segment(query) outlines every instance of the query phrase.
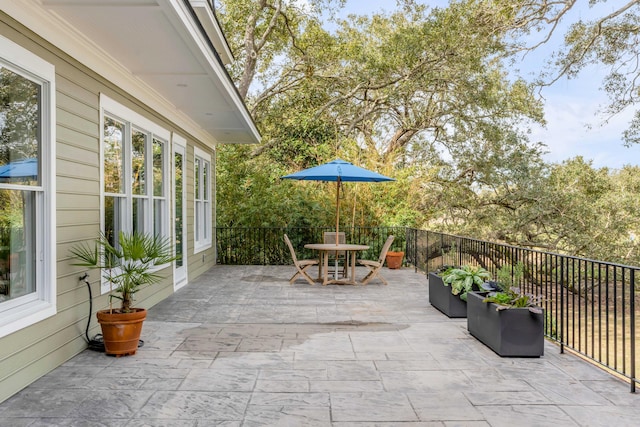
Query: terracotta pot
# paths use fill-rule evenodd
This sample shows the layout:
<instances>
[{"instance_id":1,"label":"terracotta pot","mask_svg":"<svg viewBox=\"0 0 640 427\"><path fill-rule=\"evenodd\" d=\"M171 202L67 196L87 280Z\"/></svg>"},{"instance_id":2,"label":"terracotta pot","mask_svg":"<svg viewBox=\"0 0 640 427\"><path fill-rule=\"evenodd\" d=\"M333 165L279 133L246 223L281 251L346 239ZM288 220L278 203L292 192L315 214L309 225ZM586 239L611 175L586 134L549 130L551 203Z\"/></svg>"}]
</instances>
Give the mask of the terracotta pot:
<instances>
[{"instance_id":1,"label":"terracotta pot","mask_svg":"<svg viewBox=\"0 0 640 427\"><path fill-rule=\"evenodd\" d=\"M404 254L404 252L399 252L389 251L386 255L386 259L387 267L390 269L398 269L402 266L402 262Z\"/></svg>"},{"instance_id":2,"label":"terracotta pot","mask_svg":"<svg viewBox=\"0 0 640 427\"><path fill-rule=\"evenodd\" d=\"M110 313L109 310L101 310L96 313L98 321L101 325L106 354L119 356L126 355L134 355L138 348L143 322L146 317L147 310L142 308L135 308L131 313L121 313L116 310Z\"/></svg>"}]
</instances>

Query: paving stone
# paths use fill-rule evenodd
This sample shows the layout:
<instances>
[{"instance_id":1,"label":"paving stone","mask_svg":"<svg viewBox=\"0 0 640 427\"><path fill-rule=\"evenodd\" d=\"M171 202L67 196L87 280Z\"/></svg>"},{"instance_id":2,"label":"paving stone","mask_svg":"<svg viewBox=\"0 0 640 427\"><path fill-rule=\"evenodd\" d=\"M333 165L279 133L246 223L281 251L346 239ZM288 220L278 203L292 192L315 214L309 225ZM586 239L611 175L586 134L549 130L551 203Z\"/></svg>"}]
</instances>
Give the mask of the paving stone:
<instances>
[{"instance_id":1,"label":"paving stone","mask_svg":"<svg viewBox=\"0 0 640 427\"><path fill-rule=\"evenodd\" d=\"M636 427L640 424L637 412L637 408L625 407L599 406L562 406L561 409L569 415L579 425L598 427Z\"/></svg>"},{"instance_id":2,"label":"paving stone","mask_svg":"<svg viewBox=\"0 0 640 427\"><path fill-rule=\"evenodd\" d=\"M364 287L340 286L310 286L301 280L289 286L292 266L217 266L151 309L142 332L145 345L133 356L116 358L92 351L84 351L0 405L0 427L78 426L231 427L266 426L388 427L617 426L636 426L640 415L640 394L629 393L629 385L568 352L560 354L557 345L547 341L543 358L502 358L468 334L465 319L449 319L429 305L426 278L412 269L382 270L390 286L375 281Z\"/></svg>"},{"instance_id":3,"label":"paving stone","mask_svg":"<svg viewBox=\"0 0 640 427\"><path fill-rule=\"evenodd\" d=\"M243 427L286 426L325 427L331 425L331 417L329 407L299 406L272 406L250 405L244 418Z\"/></svg>"},{"instance_id":4,"label":"paving stone","mask_svg":"<svg viewBox=\"0 0 640 427\"><path fill-rule=\"evenodd\" d=\"M381 380L375 364L371 361L329 361L327 365L328 380L337 381L347 381L351 380L368 381L374 381Z\"/></svg>"},{"instance_id":5,"label":"paving stone","mask_svg":"<svg viewBox=\"0 0 640 427\"><path fill-rule=\"evenodd\" d=\"M215 391L251 391L256 382L259 370L251 369L192 369L186 377L180 386L180 390Z\"/></svg>"},{"instance_id":6,"label":"paving stone","mask_svg":"<svg viewBox=\"0 0 640 427\"><path fill-rule=\"evenodd\" d=\"M344 392L353 391L372 392L383 391L384 387L380 381L310 381L310 391L315 392Z\"/></svg>"},{"instance_id":7,"label":"paving stone","mask_svg":"<svg viewBox=\"0 0 640 427\"><path fill-rule=\"evenodd\" d=\"M275 380L279 381L302 380L328 380L327 368L311 369L295 369L290 369L286 370L280 369L261 369L259 375L259 380Z\"/></svg>"},{"instance_id":8,"label":"paving stone","mask_svg":"<svg viewBox=\"0 0 640 427\"><path fill-rule=\"evenodd\" d=\"M467 391L465 394L472 404L477 406L494 405L530 405L534 404L541 405L549 404L553 403L538 391L498 391L484 392Z\"/></svg>"},{"instance_id":9,"label":"paving stone","mask_svg":"<svg viewBox=\"0 0 640 427\"><path fill-rule=\"evenodd\" d=\"M0 419L19 419L24 417L35 418L64 418L72 416L73 411L77 409L88 394L87 390L79 389L45 389L27 388L18 393L2 403L0 410Z\"/></svg>"},{"instance_id":10,"label":"paving stone","mask_svg":"<svg viewBox=\"0 0 640 427\"><path fill-rule=\"evenodd\" d=\"M504 406L500 405L482 406L478 406L478 410L482 413L491 427L513 427L515 424L519 427L568 427L580 425L575 422L570 416L561 409L552 405L525 405L512 405ZM616 424L609 424L609 426L623 427ZM588 423L583 425L587 426L593 425Z\"/></svg>"},{"instance_id":11,"label":"paving stone","mask_svg":"<svg viewBox=\"0 0 640 427\"><path fill-rule=\"evenodd\" d=\"M225 421L239 421L243 418L251 393L225 392L179 391L157 391L135 415L135 419L167 419L194 420L207 419Z\"/></svg>"},{"instance_id":12,"label":"paving stone","mask_svg":"<svg viewBox=\"0 0 640 427\"><path fill-rule=\"evenodd\" d=\"M62 422L66 422L66 419L59 418L51 419L41 419L29 417L23 418L8 418L0 419L0 427L25 427L32 426L45 427L49 427L53 425L61 425ZM126 423L126 420L122 421ZM69 425L74 425L72 424L66 424Z\"/></svg>"},{"instance_id":13,"label":"paving stone","mask_svg":"<svg viewBox=\"0 0 640 427\"><path fill-rule=\"evenodd\" d=\"M161 420L149 419L145 420L141 419L136 419L138 420L133 420L126 425L128 427L193 427L197 427L197 420L182 420L178 419L170 420Z\"/></svg>"},{"instance_id":14,"label":"paving stone","mask_svg":"<svg viewBox=\"0 0 640 427\"><path fill-rule=\"evenodd\" d=\"M312 392L304 393L282 392L278 393L260 392L254 392L251 397L250 404L258 406L300 406L307 405L317 407L326 406L330 406L329 394Z\"/></svg>"},{"instance_id":15,"label":"paving stone","mask_svg":"<svg viewBox=\"0 0 640 427\"><path fill-rule=\"evenodd\" d=\"M333 427L399 427L397 426L406 427L442 427L445 425L440 422L404 422L400 423L394 422L334 422L330 425Z\"/></svg>"},{"instance_id":16,"label":"paving stone","mask_svg":"<svg viewBox=\"0 0 640 427\"><path fill-rule=\"evenodd\" d=\"M70 415L73 417L95 420L100 420L108 418L127 419L132 418L135 413L144 405L154 392L149 390L130 390L122 389L116 391L95 389L90 393L86 393L84 397Z\"/></svg>"},{"instance_id":17,"label":"paving stone","mask_svg":"<svg viewBox=\"0 0 640 427\"><path fill-rule=\"evenodd\" d=\"M331 393L331 406L332 420L337 421L392 422L398 422L419 421L417 414L414 411L406 395L401 393L372 392L350 393Z\"/></svg>"},{"instance_id":18,"label":"paving stone","mask_svg":"<svg viewBox=\"0 0 640 427\"><path fill-rule=\"evenodd\" d=\"M421 420L426 421L454 421L458 422L465 421L484 421L484 417L462 392L451 392L446 394L440 393L408 393L407 395L413 407Z\"/></svg>"},{"instance_id":19,"label":"paving stone","mask_svg":"<svg viewBox=\"0 0 640 427\"><path fill-rule=\"evenodd\" d=\"M467 388L469 381L463 372L457 371L389 371L380 373L385 389L389 391L402 392L410 392L459 391Z\"/></svg>"},{"instance_id":20,"label":"paving stone","mask_svg":"<svg viewBox=\"0 0 640 427\"><path fill-rule=\"evenodd\" d=\"M303 392L310 392L309 380L283 380L279 381L273 380L257 380L254 390L264 392L292 392L296 393Z\"/></svg>"}]
</instances>

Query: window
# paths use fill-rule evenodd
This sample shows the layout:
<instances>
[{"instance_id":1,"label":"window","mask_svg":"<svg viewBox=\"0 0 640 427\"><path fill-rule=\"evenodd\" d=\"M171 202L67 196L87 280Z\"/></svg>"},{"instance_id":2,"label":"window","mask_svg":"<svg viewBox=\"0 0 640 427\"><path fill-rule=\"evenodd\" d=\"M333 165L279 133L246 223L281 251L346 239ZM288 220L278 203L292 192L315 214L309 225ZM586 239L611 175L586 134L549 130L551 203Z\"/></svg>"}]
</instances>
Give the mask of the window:
<instances>
[{"instance_id":1,"label":"window","mask_svg":"<svg viewBox=\"0 0 640 427\"><path fill-rule=\"evenodd\" d=\"M194 198L195 202L194 209L194 233L195 239L194 252L198 252L206 249L212 246L211 201L211 193L210 188L211 176L211 156L198 148L194 148Z\"/></svg>"},{"instance_id":2,"label":"window","mask_svg":"<svg viewBox=\"0 0 640 427\"><path fill-rule=\"evenodd\" d=\"M0 37L0 93L2 97L0 104L0 337L31 325L56 313L55 231L55 176L54 169L55 147L55 67L5 38Z\"/></svg>"},{"instance_id":3,"label":"window","mask_svg":"<svg viewBox=\"0 0 640 427\"><path fill-rule=\"evenodd\" d=\"M112 244L117 244L116 240L120 231L129 232L138 232L166 237L168 233L167 176L169 132L138 114L101 94L101 104L103 115L102 157L103 161L103 228L106 236Z\"/></svg>"}]
</instances>

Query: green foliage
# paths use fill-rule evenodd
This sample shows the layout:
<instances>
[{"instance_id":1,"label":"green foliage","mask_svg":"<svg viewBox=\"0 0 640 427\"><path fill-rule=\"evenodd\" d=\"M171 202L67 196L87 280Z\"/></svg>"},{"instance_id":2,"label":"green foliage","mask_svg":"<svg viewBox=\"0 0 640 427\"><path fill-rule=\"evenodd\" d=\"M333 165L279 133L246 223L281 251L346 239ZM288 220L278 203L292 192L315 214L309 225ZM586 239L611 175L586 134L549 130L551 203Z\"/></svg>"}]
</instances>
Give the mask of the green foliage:
<instances>
[{"instance_id":1,"label":"green foliage","mask_svg":"<svg viewBox=\"0 0 640 427\"><path fill-rule=\"evenodd\" d=\"M280 176L320 164L338 157L398 179L389 184L344 184L341 193L341 226L382 224L418 227L527 247L630 264L640 264L636 235L640 235L639 209L640 174L636 166L617 171L593 168L591 163L578 157L556 165L543 162L544 145L529 140L527 132L532 123L544 123L542 105L532 84L509 78L504 64L519 36L534 28L535 20L558 11L559 4L535 0L528 3L455 1L442 8L431 8L402 0L396 12L335 19L341 1L315 1L310 10L302 10L297 2L222 0L217 11L237 61L229 68L250 108L264 139L259 147L219 146L217 161L217 226L327 226L335 223L335 186L329 183L281 182ZM586 22L567 42L585 46L582 37L592 26ZM627 37L619 27L605 37L618 33L622 51Z\"/></svg>"},{"instance_id":2,"label":"green foliage","mask_svg":"<svg viewBox=\"0 0 640 427\"><path fill-rule=\"evenodd\" d=\"M504 265L496 271L496 276L497 282L501 284L503 288L508 289L519 286L524 278L524 265L521 261L515 264L517 265Z\"/></svg>"},{"instance_id":3,"label":"green foliage","mask_svg":"<svg viewBox=\"0 0 640 427\"><path fill-rule=\"evenodd\" d=\"M482 302L497 304L497 310L501 310L511 308L527 308L534 313L542 313L540 306L542 302L542 297L528 293L524 293L518 285L521 281L524 275L524 265L520 262L513 266L502 266L496 274L498 281L482 283L479 288L489 292Z\"/></svg>"},{"instance_id":4,"label":"green foliage","mask_svg":"<svg viewBox=\"0 0 640 427\"><path fill-rule=\"evenodd\" d=\"M631 108L636 110L631 120L629 128L622 135L627 145L640 143L640 113L635 105L638 85L639 70L634 63L638 56L637 38L640 33L640 17L637 1L634 8L630 3L622 8L622 4L614 5L602 17L589 21L581 20L572 24L565 36L565 45L554 56L554 68L559 75L566 75L570 78L577 76L580 72L594 64L600 64L603 69L608 69L608 74L604 77L601 88L609 97L609 104L602 107L603 120L608 121L610 117Z\"/></svg>"},{"instance_id":5,"label":"green foliage","mask_svg":"<svg viewBox=\"0 0 640 427\"><path fill-rule=\"evenodd\" d=\"M0 166L13 161L37 156L39 148L39 132L41 108L39 104L39 85L6 67L0 67Z\"/></svg>"},{"instance_id":6,"label":"green foliage","mask_svg":"<svg viewBox=\"0 0 640 427\"><path fill-rule=\"evenodd\" d=\"M102 277L110 283L111 297L122 300L121 312L130 312L135 292L142 286L155 283L161 280L162 276L154 272L154 268L171 262L177 258L172 255L172 245L170 239L139 233L128 233L120 232L118 243L113 244L103 235L96 239L93 245L79 244L71 249L72 254L78 261L74 265L102 269Z\"/></svg>"},{"instance_id":7,"label":"green foliage","mask_svg":"<svg viewBox=\"0 0 640 427\"><path fill-rule=\"evenodd\" d=\"M548 311L545 314L545 334L551 338L553 339L557 339L559 338L557 326L555 319L553 316L552 312Z\"/></svg>"},{"instance_id":8,"label":"green foliage","mask_svg":"<svg viewBox=\"0 0 640 427\"><path fill-rule=\"evenodd\" d=\"M453 295L460 295L460 300L467 301L467 292L473 290L474 286L477 288L486 281L491 279L490 273L485 269L481 267L475 267L466 265L459 268L451 268L442 273L442 279L445 286L451 286L451 291Z\"/></svg>"}]
</instances>

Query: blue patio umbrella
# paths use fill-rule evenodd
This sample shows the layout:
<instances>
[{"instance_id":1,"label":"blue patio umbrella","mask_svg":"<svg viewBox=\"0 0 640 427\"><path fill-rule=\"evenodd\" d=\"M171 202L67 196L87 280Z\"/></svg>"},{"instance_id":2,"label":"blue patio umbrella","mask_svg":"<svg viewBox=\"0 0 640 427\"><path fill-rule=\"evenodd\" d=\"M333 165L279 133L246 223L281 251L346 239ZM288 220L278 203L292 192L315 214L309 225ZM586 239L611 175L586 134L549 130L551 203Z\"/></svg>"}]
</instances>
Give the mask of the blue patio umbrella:
<instances>
[{"instance_id":1,"label":"blue patio umbrella","mask_svg":"<svg viewBox=\"0 0 640 427\"><path fill-rule=\"evenodd\" d=\"M27 158L20 160L14 161L1 166L0 167L0 181L3 182L18 181L28 179L36 179L38 176L38 158Z\"/></svg>"},{"instance_id":2,"label":"blue patio umbrella","mask_svg":"<svg viewBox=\"0 0 640 427\"><path fill-rule=\"evenodd\" d=\"M330 162L281 177L284 179L326 181L337 182L336 201L336 236L338 236L339 224L339 203L340 183L345 181L350 182L377 182L394 181L394 179L366 169L356 166L351 163L340 159L337 159ZM336 238L336 244L338 244L338 238Z\"/></svg>"}]
</instances>

